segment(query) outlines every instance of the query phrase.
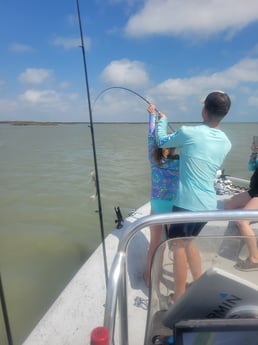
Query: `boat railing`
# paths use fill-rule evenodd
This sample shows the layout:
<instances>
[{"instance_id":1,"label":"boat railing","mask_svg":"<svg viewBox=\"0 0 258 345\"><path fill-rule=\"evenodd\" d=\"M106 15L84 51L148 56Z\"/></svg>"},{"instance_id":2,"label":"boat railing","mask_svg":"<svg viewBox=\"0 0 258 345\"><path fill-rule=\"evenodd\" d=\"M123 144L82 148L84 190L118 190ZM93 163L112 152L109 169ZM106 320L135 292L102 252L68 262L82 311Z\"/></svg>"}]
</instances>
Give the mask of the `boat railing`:
<instances>
[{"instance_id":1,"label":"boat railing","mask_svg":"<svg viewBox=\"0 0 258 345\"><path fill-rule=\"evenodd\" d=\"M125 345L129 345L128 334L128 324L127 285L127 254L129 243L137 233L143 229L152 225L163 224L170 224L199 222L222 221L232 221L243 220L258 221L258 211L254 210L233 210L231 211L219 210L217 211L189 212L179 212L156 215L149 215L136 220L128 226L120 240L117 251L110 270L105 306L104 325L109 331L110 339L110 344L114 344L115 331L116 321L118 320L118 326L120 334L119 339L119 344Z\"/></svg>"}]
</instances>

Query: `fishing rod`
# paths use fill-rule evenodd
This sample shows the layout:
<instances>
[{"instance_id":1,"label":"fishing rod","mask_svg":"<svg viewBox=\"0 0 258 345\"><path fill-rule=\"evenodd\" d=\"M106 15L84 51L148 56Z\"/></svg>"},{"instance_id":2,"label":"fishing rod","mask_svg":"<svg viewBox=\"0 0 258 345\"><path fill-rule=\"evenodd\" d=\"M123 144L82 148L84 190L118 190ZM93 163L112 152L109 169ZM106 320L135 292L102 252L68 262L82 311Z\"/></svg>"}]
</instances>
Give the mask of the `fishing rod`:
<instances>
[{"instance_id":1,"label":"fishing rod","mask_svg":"<svg viewBox=\"0 0 258 345\"><path fill-rule=\"evenodd\" d=\"M113 86L105 89L100 92L95 99L93 105L93 109L98 99L106 92L113 89L121 89L129 92L137 96L147 103L149 106L151 103L151 102L147 100L147 99L137 92L129 88L120 86ZM172 132L176 132L175 131L171 125L169 123L168 126L172 131ZM158 114L160 112L156 107L155 110Z\"/></svg>"},{"instance_id":2,"label":"fishing rod","mask_svg":"<svg viewBox=\"0 0 258 345\"><path fill-rule=\"evenodd\" d=\"M119 86L111 86L113 87L109 87L101 91L97 96L94 102L93 106L93 108L99 97L106 92L112 89L120 89L125 90L134 94L143 100L149 105L152 103L150 102L145 98L141 95L135 91L131 89L125 87ZM159 112L156 108L155 111Z\"/></svg>"},{"instance_id":3,"label":"fishing rod","mask_svg":"<svg viewBox=\"0 0 258 345\"><path fill-rule=\"evenodd\" d=\"M85 49L84 42L82 27L80 11L79 0L76 0L77 8L78 19L80 32L81 46L83 58L83 62L85 79L87 96L89 113L90 121L90 125L92 144L94 161L95 175L96 187L98 203L98 211L100 224L101 234L103 253L104 263L105 275L106 287L108 283L107 257L106 252L103 220L102 209L100 193L100 188L98 170L96 150L94 131L94 126L92 114L92 111L90 95L88 77L86 59Z\"/></svg>"},{"instance_id":4,"label":"fishing rod","mask_svg":"<svg viewBox=\"0 0 258 345\"><path fill-rule=\"evenodd\" d=\"M8 341L8 345L13 345L13 343L11 331L8 315L5 299L4 292L1 275L1 271L0 273L0 298L2 310L4 322L5 324L6 333Z\"/></svg>"}]
</instances>

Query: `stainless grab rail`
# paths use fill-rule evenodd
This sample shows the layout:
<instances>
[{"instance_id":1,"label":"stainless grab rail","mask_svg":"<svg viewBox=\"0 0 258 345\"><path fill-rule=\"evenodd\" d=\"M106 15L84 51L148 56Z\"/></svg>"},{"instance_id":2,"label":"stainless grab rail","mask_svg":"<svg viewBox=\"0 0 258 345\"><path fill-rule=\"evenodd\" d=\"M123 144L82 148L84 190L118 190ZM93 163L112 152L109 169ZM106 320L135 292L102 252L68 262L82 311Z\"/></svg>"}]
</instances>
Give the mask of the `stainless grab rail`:
<instances>
[{"instance_id":1,"label":"stainless grab rail","mask_svg":"<svg viewBox=\"0 0 258 345\"><path fill-rule=\"evenodd\" d=\"M114 344L114 337L117 303L119 303L120 321L120 341L119 345L129 345L128 340L128 324L127 311L126 276L127 269L126 264L126 254L128 246L130 242L137 232L150 225L165 224L171 224L197 222L220 221L253 220L258 220L258 211L241 210L219 211L187 212L173 212L165 214L145 216L137 220L128 226L120 240L118 247L118 249L112 264L109 276L105 306L104 325L109 331L110 337L110 345Z\"/></svg>"}]
</instances>

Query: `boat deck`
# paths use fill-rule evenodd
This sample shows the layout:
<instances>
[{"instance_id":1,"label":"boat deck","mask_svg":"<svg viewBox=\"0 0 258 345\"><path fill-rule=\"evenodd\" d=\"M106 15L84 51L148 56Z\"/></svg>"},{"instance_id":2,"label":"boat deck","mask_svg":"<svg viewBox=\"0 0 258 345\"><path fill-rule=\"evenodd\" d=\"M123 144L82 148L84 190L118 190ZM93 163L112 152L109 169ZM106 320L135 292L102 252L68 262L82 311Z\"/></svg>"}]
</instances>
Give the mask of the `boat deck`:
<instances>
[{"instance_id":1,"label":"boat deck","mask_svg":"<svg viewBox=\"0 0 258 345\"><path fill-rule=\"evenodd\" d=\"M91 331L96 327L103 325L105 300L106 296L106 287L102 245L100 245L74 277L24 342L23 345L83 345L89 342ZM147 311L140 306L134 305L134 301L139 298L147 300L148 296L148 290L145 285L142 278L142 273L145 267L146 255L148 244L148 228L141 232L132 240L134 244L129 249L129 283L132 289L128 289L129 294L128 311L132 316L136 324L143 323L143 318L146 319ZM116 229L105 239L108 267L110 268L118 247L119 239L123 234L126 227L137 219L149 214L150 210L148 203L137 210L133 215L126 218L122 229Z\"/></svg>"},{"instance_id":2,"label":"boat deck","mask_svg":"<svg viewBox=\"0 0 258 345\"><path fill-rule=\"evenodd\" d=\"M106 290L102 248L101 244L78 272L46 314L25 341L22 345L78 345L88 343L91 331L96 327L103 325ZM129 326L129 344L144 344L146 322L148 314L147 309L149 294L142 277L145 268L149 239L149 228L147 227L136 233L129 244L127 260L128 267L127 278L128 286L127 291L128 297L127 302ZM150 207L149 203L139 209L125 220L123 228L114 230L106 239L107 260L109 269L117 251L119 240L123 235L127 227L136 220L150 214ZM173 292L172 259L171 252L167 251L163 266L161 283L159 289L160 295L164 296L163 301L164 305L159 305L159 309L168 309L168 295ZM233 223L226 221L218 222L209 222L202 231L200 236L239 235ZM232 271L234 264L230 255L235 255L234 251L229 253L225 236L224 244L228 257L222 253L216 259L216 265ZM203 267L210 265L208 253L203 260ZM243 247L240 257L247 257ZM257 275L255 271L253 281L257 284ZM258 223L253 225L258 233ZM244 278L246 273L240 271L240 275ZM119 344L119 340L115 343Z\"/></svg>"}]
</instances>

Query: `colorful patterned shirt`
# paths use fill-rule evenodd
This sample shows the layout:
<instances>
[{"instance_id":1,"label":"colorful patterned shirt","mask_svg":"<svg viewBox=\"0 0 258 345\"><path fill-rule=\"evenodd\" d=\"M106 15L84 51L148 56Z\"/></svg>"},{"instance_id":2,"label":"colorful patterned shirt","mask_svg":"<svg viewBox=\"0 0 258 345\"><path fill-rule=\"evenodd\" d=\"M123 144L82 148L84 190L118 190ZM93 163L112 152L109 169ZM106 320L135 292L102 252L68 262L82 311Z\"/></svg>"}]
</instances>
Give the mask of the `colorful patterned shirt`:
<instances>
[{"instance_id":1,"label":"colorful patterned shirt","mask_svg":"<svg viewBox=\"0 0 258 345\"><path fill-rule=\"evenodd\" d=\"M156 114L150 114L149 117L148 145L149 158L151 166L151 170L152 188L151 194L152 198L158 199L169 200L174 200L176 196L178 190L179 178L179 159L162 158L160 165L155 160L153 155L156 145L156 134L155 130L156 120Z\"/></svg>"}]
</instances>

